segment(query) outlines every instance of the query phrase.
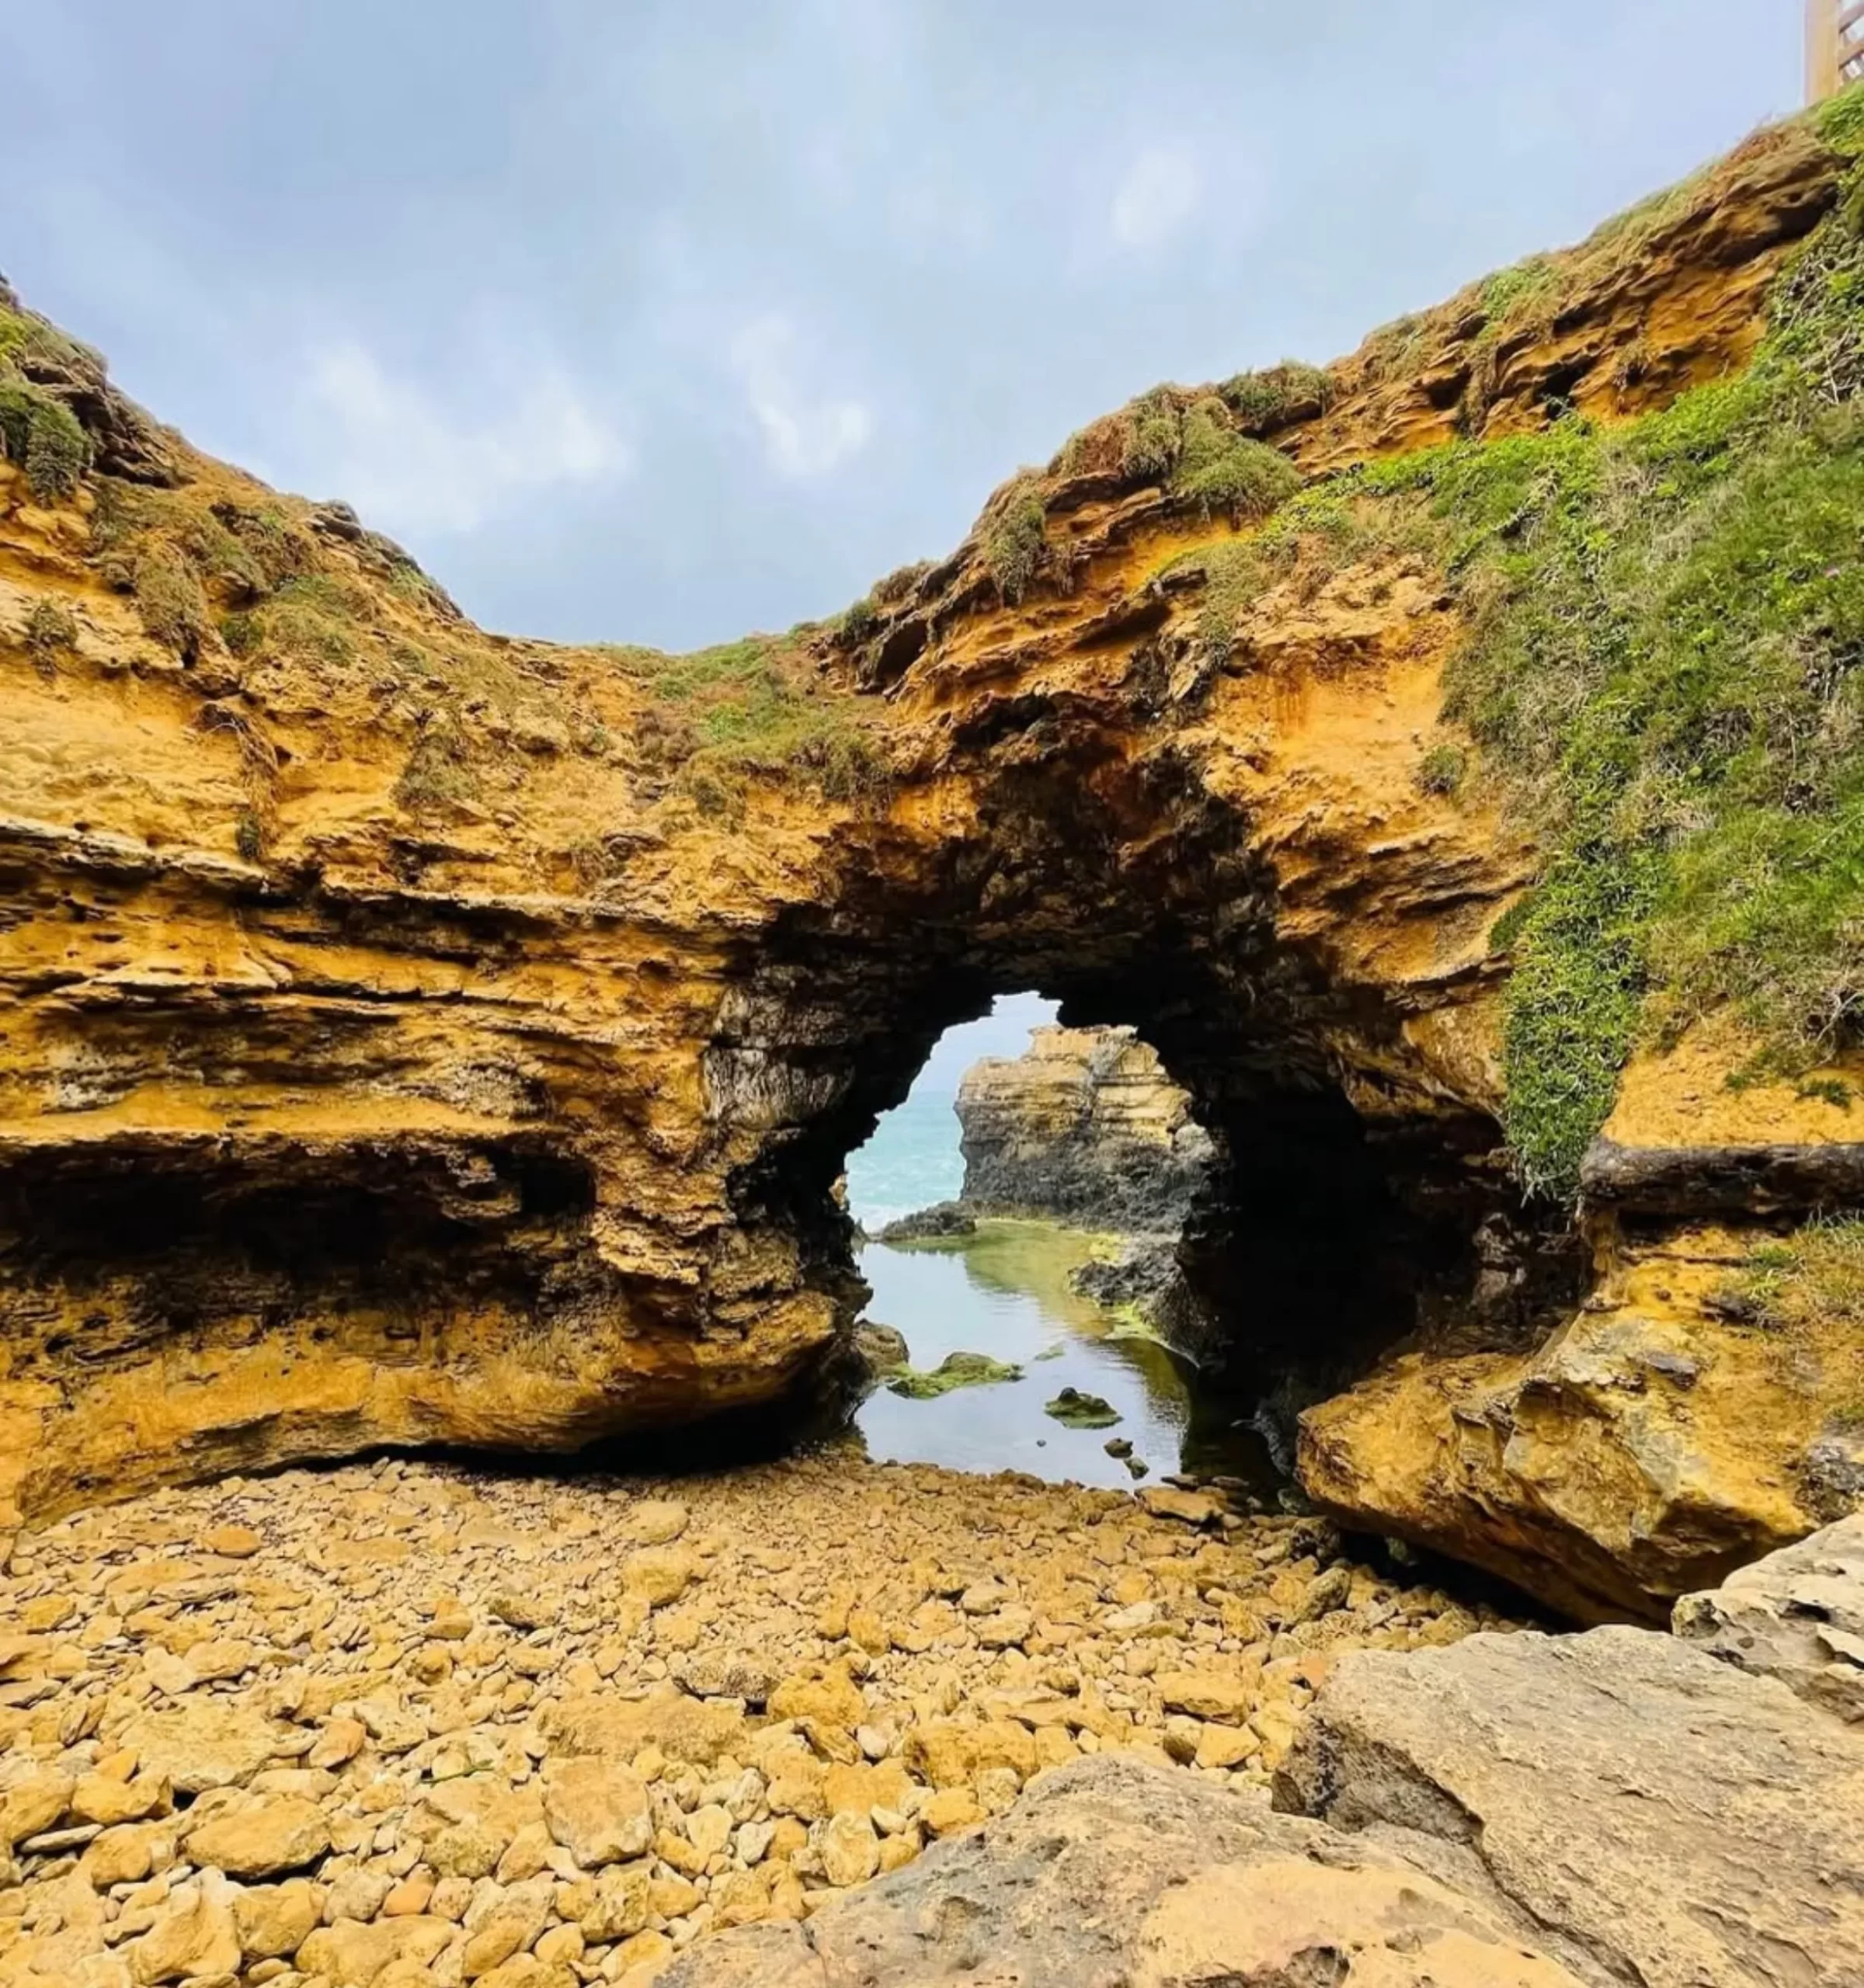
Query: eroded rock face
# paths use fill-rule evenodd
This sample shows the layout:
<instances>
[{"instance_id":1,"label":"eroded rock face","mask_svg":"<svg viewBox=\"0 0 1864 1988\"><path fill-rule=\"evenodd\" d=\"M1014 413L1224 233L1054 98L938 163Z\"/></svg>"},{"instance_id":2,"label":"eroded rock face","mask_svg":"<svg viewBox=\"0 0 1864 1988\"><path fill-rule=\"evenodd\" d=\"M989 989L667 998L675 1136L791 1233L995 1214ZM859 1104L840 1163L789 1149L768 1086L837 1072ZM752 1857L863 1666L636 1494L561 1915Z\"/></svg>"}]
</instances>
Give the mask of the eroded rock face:
<instances>
[{"instance_id":1,"label":"eroded rock face","mask_svg":"<svg viewBox=\"0 0 1864 1988\"><path fill-rule=\"evenodd\" d=\"M1864 1516L1852 1517L1736 1573L1719 1589L1685 1597L1674 1611L1674 1633L1747 1672L1778 1679L1807 1701L1855 1725L1864 1726Z\"/></svg>"},{"instance_id":2,"label":"eroded rock face","mask_svg":"<svg viewBox=\"0 0 1864 1988\"><path fill-rule=\"evenodd\" d=\"M1422 777L1460 620L1441 574L1414 553L1294 561L1217 645L1202 634L1215 561L1239 530L1086 450L1046 478L1042 583L1006 588L982 530L941 565L884 584L858 630L824 631L783 658L809 749L722 780L678 728L639 652L560 648L475 630L405 555L340 507L283 498L101 401L83 363L45 385L87 422L101 472L55 502L0 463L0 1529L157 1482L394 1444L556 1450L791 1400L812 1387L859 1308L836 1176L944 1029L1019 987L1055 992L1071 1024L1133 1025L1191 1098L1218 1161L1185 1269L1232 1347L1299 1402L1351 1382L1401 1339L1432 1359L1530 1360L1584 1267L1566 1221L1522 1208L1498 1134L1497 998L1510 968L1490 933L1536 873L1537 851L1476 795L1452 802ZM1410 359L1369 347L1265 433L1304 474L1436 440L1536 428L1569 403L1601 418L1645 408L1746 360L1780 259L1834 203L1838 162L1804 134L1754 145L1656 225L1635 265L1584 260L1557 325L1497 342L1463 301L1431 318ZM1373 1524L1437 1538L1550 1593L1542 1484L1511 1455L1496 1415L1497 1461L1418 1511L1347 1423L1319 1487ZM1582 1533L1611 1571L1584 1584L1619 1607L1703 1584L1689 1499L1671 1499L1628 1548L1597 1518L1554 1521L1556 1559ZM1590 1382L1558 1437L1567 1457L1626 1434ZM1792 1529L1782 1504L1749 1510L1744 1490L1709 1558ZM1753 1482L1778 1463L1769 1428L1742 1454Z\"/></svg>"},{"instance_id":3,"label":"eroded rock face","mask_svg":"<svg viewBox=\"0 0 1864 1988\"><path fill-rule=\"evenodd\" d=\"M1055 1027L1035 1030L1022 1057L982 1060L965 1072L955 1100L965 1167L962 1200L968 1207L998 1213L1039 1215L1089 1227L1118 1231L1177 1231L1181 1228L1215 1156L1211 1140L1192 1117L1190 1097L1167 1077L1155 1052L1126 1028L1085 1030Z\"/></svg>"}]
</instances>

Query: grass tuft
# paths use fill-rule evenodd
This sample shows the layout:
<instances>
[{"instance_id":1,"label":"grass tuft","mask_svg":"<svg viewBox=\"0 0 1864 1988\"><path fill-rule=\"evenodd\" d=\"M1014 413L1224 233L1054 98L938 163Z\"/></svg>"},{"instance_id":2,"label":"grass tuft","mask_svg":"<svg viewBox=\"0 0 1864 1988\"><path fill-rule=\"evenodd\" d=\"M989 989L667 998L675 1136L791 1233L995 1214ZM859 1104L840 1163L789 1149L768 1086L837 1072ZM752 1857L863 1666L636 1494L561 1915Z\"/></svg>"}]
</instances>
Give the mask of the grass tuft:
<instances>
[{"instance_id":1,"label":"grass tuft","mask_svg":"<svg viewBox=\"0 0 1864 1988\"><path fill-rule=\"evenodd\" d=\"M986 509L982 527L982 547L985 564L1003 602L1012 604L1020 602L1041 565L1044 552L1045 512L1042 478L1038 472L1025 470L996 494Z\"/></svg>"}]
</instances>

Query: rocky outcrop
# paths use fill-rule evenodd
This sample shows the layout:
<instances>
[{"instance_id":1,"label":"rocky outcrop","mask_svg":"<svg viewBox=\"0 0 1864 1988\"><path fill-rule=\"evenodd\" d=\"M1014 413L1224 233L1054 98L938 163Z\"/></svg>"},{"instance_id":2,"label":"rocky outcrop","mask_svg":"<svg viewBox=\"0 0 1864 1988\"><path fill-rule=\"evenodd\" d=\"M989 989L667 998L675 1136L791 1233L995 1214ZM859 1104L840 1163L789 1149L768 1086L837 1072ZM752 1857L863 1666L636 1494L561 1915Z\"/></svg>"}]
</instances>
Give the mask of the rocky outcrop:
<instances>
[{"instance_id":1,"label":"rocky outcrop","mask_svg":"<svg viewBox=\"0 0 1864 1988\"><path fill-rule=\"evenodd\" d=\"M1794 1472L1841 1438L1830 1390L1779 1375L1776 1406L1754 1413L1731 1341L1690 1391L1671 1375L1635 1385L1584 1346L1588 1252L1564 1208L1523 1199L1502 1133L1508 914L1544 867L1535 833L1479 781L1450 792L1465 742L1443 680L1469 624L1441 556L1413 533L1357 531L1386 496L1301 512L1241 592L1234 560L1255 558L1261 501L1400 450L1535 434L1570 408L1607 422L1746 364L1786 259L1838 202L1845 161L1806 127L1765 134L1632 225L1553 262L1559 308L1516 318L1480 287L1329 370L1160 401L1222 475L1193 482L1147 467L1129 410L1001 492L950 559L892 577L837 624L680 659L489 635L345 508L276 494L108 398L100 363L5 301L0 370L0 1531L155 1483L396 1445L565 1451L806 1395L844 1342L862 1296L833 1183L944 1030L1018 988L1052 992L1071 1025L1132 1024L1185 1088L1219 1161L1184 1265L1236 1361L1302 1401L1348 1386L1401 1343L1422 1364L1413 1392L1357 1396L1309 1444L1316 1486L1365 1524L1439 1541L1559 1598L1646 1610L1813 1519ZM1658 1260L1678 1223L1630 1204L1594 1243L1606 1279ZM1611 1135L1628 1152L1697 1151L1700 1130L1633 1109ZM1769 1166L1767 1218L1792 1224L1820 1170ZM1751 1088L1732 1147L1804 1142L1754 1130L1796 1091ZM1419 1483L1378 1446L1403 1422L1441 1468Z\"/></svg>"},{"instance_id":2,"label":"rocky outcrop","mask_svg":"<svg viewBox=\"0 0 1864 1988\"><path fill-rule=\"evenodd\" d=\"M1243 1794L1124 1760L1089 1760L1040 1778L1011 1812L798 1926L740 1931L696 1948L666 1977L670 1988L906 1988L985 1976L1014 1988L1119 1983L1159 1988L1220 1980L1256 1988L1355 1983L1534 1988L1845 1988L1864 1972L1864 1733L1766 1676L1751 1675L1691 1643L1647 1631L1613 1627L1571 1637L1475 1635L1445 1649L1345 1653L1331 1666L1275 1780L1273 1812ZM1862 1596L1845 1537L1834 1533L1755 1573L1748 1588L1803 1591L1818 1609L1855 1612ZM1749 1604L1724 1595L1702 1600L1739 1612Z\"/></svg>"},{"instance_id":3,"label":"rocky outcrop","mask_svg":"<svg viewBox=\"0 0 1864 1988\"><path fill-rule=\"evenodd\" d=\"M1734 1988L1853 1980L1864 1961L1864 1737L1768 1680L1747 1676L1693 1646L1650 1632L1608 1628L1570 1639L1483 1637L1393 1663L1374 1653L1344 1657L1327 1680L1276 1785L1277 1803L1405 1851L1466 1896L1521 1915L1582 1979L1678 1988Z\"/></svg>"},{"instance_id":4,"label":"rocky outcrop","mask_svg":"<svg viewBox=\"0 0 1864 1988\"><path fill-rule=\"evenodd\" d=\"M1736 1573L1720 1589L1685 1597L1676 1607L1674 1632L1726 1662L1757 1675L1777 1678L1805 1701L1854 1724L1864 1726L1864 1515L1849 1518Z\"/></svg>"},{"instance_id":5,"label":"rocky outcrop","mask_svg":"<svg viewBox=\"0 0 1864 1988\"><path fill-rule=\"evenodd\" d=\"M698 1948L662 1977L662 1988L932 1988L932 1983L988 1980L1007 1988L1166 1988L1209 1982L1271 1988L1319 1982L1382 1988L1577 1988L1590 1977L1570 1972L1542 1951L1520 1920L1458 1895L1400 1854L1296 1820L1162 1768L1117 1757L1085 1762L1045 1776L1010 1815L803 1924L736 1931Z\"/></svg>"},{"instance_id":6,"label":"rocky outcrop","mask_svg":"<svg viewBox=\"0 0 1864 1988\"><path fill-rule=\"evenodd\" d=\"M982 1059L965 1072L955 1099L965 1170L962 1201L979 1211L1039 1215L1105 1230L1177 1232L1208 1175L1214 1156L1212 1141L1191 1116L1191 1100L1166 1074L1155 1052L1128 1027L1082 1030L1051 1027L1032 1030L1029 1047L1021 1058Z\"/></svg>"}]
</instances>

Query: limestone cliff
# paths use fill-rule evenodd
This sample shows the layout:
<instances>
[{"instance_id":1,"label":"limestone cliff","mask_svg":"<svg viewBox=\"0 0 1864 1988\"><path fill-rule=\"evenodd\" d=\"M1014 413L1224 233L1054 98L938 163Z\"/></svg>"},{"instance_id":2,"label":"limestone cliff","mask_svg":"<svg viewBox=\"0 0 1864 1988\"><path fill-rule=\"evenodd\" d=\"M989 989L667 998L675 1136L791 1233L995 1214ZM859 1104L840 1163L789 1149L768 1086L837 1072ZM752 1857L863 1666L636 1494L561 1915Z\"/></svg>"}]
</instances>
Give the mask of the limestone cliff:
<instances>
[{"instance_id":1,"label":"limestone cliff","mask_svg":"<svg viewBox=\"0 0 1864 1988\"><path fill-rule=\"evenodd\" d=\"M1795 493L1854 461L1855 325L1827 308L1852 277L1855 125L1845 108L1781 129L1580 248L1473 287L1340 363L1149 394L1003 488L951 558L893 575L833 624L677 658L489 635L346 508L282 496L196 452L116 396L93 355L0 297L0 1527L153 1482L396 1444L557 1448L781 1398L809 1382L859 1298L833 1180L944 1028L1029 985L1059 995L1069 1024L1134 1025L1189 1094L1218 1151L1221 1192L1187 1264L1240 1360L1337 1388L1404 1356L1310 1420L1309 1480L1367 1523L1449 1546L1588 1612L1647 1611L1816 1521L1807 1455L1843 1438L1848 1384L1810 1333L1779 1351L1765 1416L1748 1405L1751 1349L1707 1274L1667 1269L1710 1219L1745 1258L1856 1185L1848 1038L1828 1030L1820 1071L1754 1055L1769 985L1804 1019L1852 1012L1833 893L1749 930L1792 876L1837 860L1856 508ZM1761 565L1812 591L1735 583L1656 603L1604 568L1735 464L1757 519L1804 522L1807 544ZM1751 647L1751 707L1649 705L1698 670L1631 669L1652 629L1693 631L1705 657L1754 602L1786 604ZM1745 836L1676 867L1713 807L1689 783L1740 751ZM1662 1058L1695 1055L1714 1125L1677 1111ZM1575 1223L1581 1157L1630 1071ZM1674 533L1664 573L1697 574Z\"/></svg>"},{"instance_id":2,"label":"limestone cliff","mask_svg":"<svg viewBox=\"0 0 1864 1988\"><path fill-rule=\"evenodd\" d=\"M1190 1098L1167 1076L1155 1052L1127 1029L1074 1030L1050 1027L1032 1031L1029 1048L1021 1058L982 1059L965 1072L955 1100L965 1169L962 1200L973 1209L996 1213L1035 1214L1104 1230L1174 1232L1181 1228L1213 1157L1211 1140L1191 1116Z\"/></svg>"}]
</instances>

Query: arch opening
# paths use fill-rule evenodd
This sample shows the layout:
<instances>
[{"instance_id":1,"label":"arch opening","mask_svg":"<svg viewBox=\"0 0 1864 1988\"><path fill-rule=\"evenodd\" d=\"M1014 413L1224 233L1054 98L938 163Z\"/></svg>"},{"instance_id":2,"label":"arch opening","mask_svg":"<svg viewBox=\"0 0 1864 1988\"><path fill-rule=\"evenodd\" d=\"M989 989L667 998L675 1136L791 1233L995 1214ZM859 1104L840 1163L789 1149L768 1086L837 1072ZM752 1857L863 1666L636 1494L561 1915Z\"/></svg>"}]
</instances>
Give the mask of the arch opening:
<instances>
[{"instance_id":1,"label":"arch opening","mask_svg":"<svg viewBox=\"0 0 1864 1988\"><path fill-rule=\"evenodd\" d=\"M763 1116L753 1149L729 1179L737 1221L793 1247L802 1281L831 1299L845 1332L868 1302L849 1217L834 1192L849 1156L901 1101L943 1033L983 1015L998 996L1039 989L1067 1027L1128 1027L1153 1049L1211 1138L1215 1154L1177 1249L1183 1281L1166 1329L1174 1344L1264 1430L1287 1468L1298 1412L1413 1344L1438 1351L1511 1350L1532 1344L1582 1287L1583 1251L1565 1211L1528 1204L1514 1181L1495 1117L1417 1051L1408 1015L1345 972L1323 939L1290 937L1274 867L1256 850L1240 812L1175 779L1171 749L1109 767L1047 754L991 781L976 834L951 846L850 849L835 895L764 934L754 969L722 1033L714 1076L725 1117L753 1097Z\"/></svg>"}]
</instances>

